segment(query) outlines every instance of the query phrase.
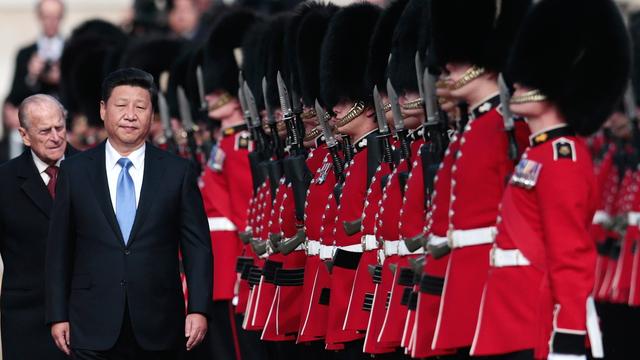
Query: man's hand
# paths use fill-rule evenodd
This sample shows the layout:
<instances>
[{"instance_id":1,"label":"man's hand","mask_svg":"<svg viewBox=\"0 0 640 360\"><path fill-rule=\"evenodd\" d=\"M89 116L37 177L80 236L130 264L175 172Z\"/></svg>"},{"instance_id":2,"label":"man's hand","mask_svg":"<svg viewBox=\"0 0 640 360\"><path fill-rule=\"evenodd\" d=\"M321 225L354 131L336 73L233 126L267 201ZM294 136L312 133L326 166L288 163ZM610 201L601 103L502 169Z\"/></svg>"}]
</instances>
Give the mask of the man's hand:
<instances>
[{"instance_id":1,"label":"man's hand","mask_svg":"<svg viewBox=\"0 0 640 360\"><path fill-rule=\"evenodd\" d=\"M67 355L70 355L70 337L69 332L70 327L69 322L60 322L52 325L51 330L51 334L57 347Z\"/></svg>"},{"instance_id":2,"label":"man's hand","mask_svg":"<svg viewBox=\"0 0 640 360\"><path fill-rule=\"evenodd\" d=\"M31 57L27 66L27 70L28 72L27 77L28 81L32 82L32 84L36 84L35 83L42 73L44 69L46 64L45 60L36 53Z\"/></svg>"},{"instance_id":3,"label":"man's hand","mask_svg":"<svg viewBox=\"0 0 640 360\"><path fill-rule=\"evenodd\" d=\"M188 338L186 346L187 351L191 350L202 342L207 331L207 321L206 317L200 314L195 313L187 315L185 323L185 337Z\"/></svg>"}]
</instances>

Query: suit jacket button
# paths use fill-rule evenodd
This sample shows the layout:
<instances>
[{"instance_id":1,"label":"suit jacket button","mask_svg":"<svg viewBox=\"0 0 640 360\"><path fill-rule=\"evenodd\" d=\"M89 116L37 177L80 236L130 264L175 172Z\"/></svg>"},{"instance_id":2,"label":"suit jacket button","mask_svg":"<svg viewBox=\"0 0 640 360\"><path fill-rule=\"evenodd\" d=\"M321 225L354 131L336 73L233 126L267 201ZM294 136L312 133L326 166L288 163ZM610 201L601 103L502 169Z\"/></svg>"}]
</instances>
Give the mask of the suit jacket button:
<instances>
[{"instance_id":1,"label":"suit jacket button","mask_svg":"<svg viewBox=\"0 0 640 360\"><path fill-rule=\"evenodd\" d=\"M120 283L121 286L126 286L127 285L127 281L126 280L122 280Z\"/></svg>"},{"instance_id":2,"label":"suit jacket button","mask_svg":"<svg viewBox=\"0 0 640 360\"><path fill-rule=\"evenodd\" d=\"M125 249L124 252L125 255L130 255L130 250L129 249Z\"/></svg>"}]
</instances>

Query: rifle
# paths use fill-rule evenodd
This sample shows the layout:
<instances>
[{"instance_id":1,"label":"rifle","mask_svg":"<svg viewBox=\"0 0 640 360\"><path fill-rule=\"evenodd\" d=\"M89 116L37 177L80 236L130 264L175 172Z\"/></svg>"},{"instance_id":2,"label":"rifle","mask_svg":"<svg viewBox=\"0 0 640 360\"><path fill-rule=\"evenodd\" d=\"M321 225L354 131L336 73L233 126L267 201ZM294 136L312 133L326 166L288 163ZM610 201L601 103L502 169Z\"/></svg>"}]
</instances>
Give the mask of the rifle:
<instances>
[{"instance_id":1,"label":"rifle","mask_svg":"<svg viewBox=\"0 0 640 360\"><path fill-rule=\"evenodd\" d=\"M198 128L194 123L192 118L191 109L183 87L179 85L177 88L178 106L183 126L187 134L187 143L189 151L189 156L193 162L196 170L199 175L202 171L202 165L199 159L199 155L201 154L201 150L197 144L194 135Z\"/></svg>"}]
</instances>

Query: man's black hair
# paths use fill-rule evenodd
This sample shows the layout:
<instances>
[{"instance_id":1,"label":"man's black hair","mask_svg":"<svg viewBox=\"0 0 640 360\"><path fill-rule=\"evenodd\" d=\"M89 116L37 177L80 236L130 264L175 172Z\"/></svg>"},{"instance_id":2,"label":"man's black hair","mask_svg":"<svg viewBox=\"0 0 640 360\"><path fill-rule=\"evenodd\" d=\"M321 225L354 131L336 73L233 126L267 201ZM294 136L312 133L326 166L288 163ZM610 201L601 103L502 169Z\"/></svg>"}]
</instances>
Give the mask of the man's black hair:
<instances>
[{"instance_id":1,"label":"man's black hair","mask_svg":"<svg viewBox=\"0 0 640 360\"><path fill-rule=\"evenodd\" d=\"M102 84L101 98L105 103L109 98L114 88L118 86L122 86L126 85L140 87L148 91L149 91L152 100L156 98L157 89L152 75L144 71L137 68L124 68L112 72L106 76Z\"/></svg>"}]
</instances>

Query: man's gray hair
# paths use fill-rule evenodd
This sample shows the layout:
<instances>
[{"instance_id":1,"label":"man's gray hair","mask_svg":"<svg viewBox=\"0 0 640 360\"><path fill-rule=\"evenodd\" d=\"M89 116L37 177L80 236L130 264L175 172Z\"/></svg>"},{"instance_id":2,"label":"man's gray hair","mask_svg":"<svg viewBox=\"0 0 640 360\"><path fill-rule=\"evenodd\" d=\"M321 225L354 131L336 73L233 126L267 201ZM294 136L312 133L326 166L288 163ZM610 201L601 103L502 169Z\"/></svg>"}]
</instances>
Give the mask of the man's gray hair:
<instances>
[{"instance_id":1,"label":"man's gray hair","mask_svg":"<svg viewBox=\"0 0 640 360\"><path fill-rule=\"evenodd\" d=\"M64 120L66 117L67 112L63 105L54 97L49 95L43 94L35 94L24 99L21 103L18 110L18 115L20 126L25 129L29 129L31 121L30 117L29 119L30 109L34 106L43 106L53 104L59 109L60 113L60 117Z\"/></svg>"}]
</instances>

